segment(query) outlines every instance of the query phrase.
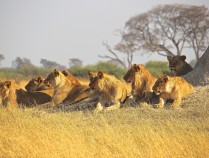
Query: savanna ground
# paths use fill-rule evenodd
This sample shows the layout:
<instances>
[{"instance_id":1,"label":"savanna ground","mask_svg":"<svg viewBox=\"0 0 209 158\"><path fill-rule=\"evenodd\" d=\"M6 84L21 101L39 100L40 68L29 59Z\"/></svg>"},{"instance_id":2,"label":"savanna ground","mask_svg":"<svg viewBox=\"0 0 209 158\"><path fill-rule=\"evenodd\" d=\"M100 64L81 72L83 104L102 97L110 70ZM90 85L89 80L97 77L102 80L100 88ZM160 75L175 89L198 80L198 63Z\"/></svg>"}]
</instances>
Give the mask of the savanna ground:
<instances>
[{"instance_id":1,"label":"savanna ground","mask_svg":"<svg viewBox=\"0 0 209 158\"><path fill-rule=\"evenodd\" d=\"M80 111L68 112L56 111L45 113L44 110L30 109L18 109L11 111L4 109L0 109L0 157L62 157L134 157L151 158L184 157L191 158L196 157L201 158L205 158L209 157L209 86L195 88L195 92L182 101L182 108L174 110L162 109L155 109L147 107L128 107L107 113L102 113L94 114L90 111Z\"/></svg>"}]
</instances>

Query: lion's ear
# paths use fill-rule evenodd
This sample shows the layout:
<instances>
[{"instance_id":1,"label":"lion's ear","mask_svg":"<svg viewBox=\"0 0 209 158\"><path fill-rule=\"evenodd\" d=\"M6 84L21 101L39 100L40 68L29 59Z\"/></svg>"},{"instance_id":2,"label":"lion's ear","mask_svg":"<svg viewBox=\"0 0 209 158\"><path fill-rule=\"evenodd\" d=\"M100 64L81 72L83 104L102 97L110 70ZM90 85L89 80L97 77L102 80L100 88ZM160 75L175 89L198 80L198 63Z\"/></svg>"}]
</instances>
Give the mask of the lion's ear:
<instances>
[{"instance_id":1,"label":"lion's ear","mask_svg":"<svg viewBox=\"0 0 209 158\"><path fill-rule=\"evenodd\" d=\"M59 73L57 69L54 69L54 75L57 76L59 75Z\"/></svg>"},{"instance_id":2,"label":"lion's ear","mask_svg":"<svg viewBox=\"0 0 209 158\"><path fill-rule=\"evenodd\" d=\"M135 71L139 71L140 70L140 66L136 64L134 64L133 67Z\"/></svg>"},{"instance_id":3,"label":"lion's ear","mask_svg":"<svg viewBox=\"0 0 209 158\"><path fill-rule=\"evenodd\" d=\"M183 61L187 60L186 59L186 57L187 56L184 55L180 56L180 59Z\"/></svg>"},{"instance_id":4,"label":"lion's ear","mask_svg":"<svg viewBox=\"0 0 209 158\"><path fill-rule=\"evenodd\" d=\"M168 81L168 76L166 75L165 74L162 78L163 81L166 82Z\"/></svg>"},{"instance_id":5,"label":"lion's ear","mask_svg":"<svg viewBox=\"0 0 209 158\"><path fill-rule=\"evenodd\" d=\"M93 71L92 73L89 69L88 73L89 77L91 77L93 73Z\"/></svg>"},{"instance_id":6,"label":"lion's ear","mask_svg":"<svg viewBox=\"0 0 209 158\"><path fill-rule=\"evenodd\" d=\"M11 86L11 81L5 81L4 84L5 89L6 88L10 88Z\"/></svg>"},{"instance_id":7,"label":"lion's ear","mask_svg":"<svg viewBox=\"0 0 209 158\"><path fill-rule=\"evenodd\" d=\"M174 60L173 59L173 56L167 56L167 60L170 61Z\"/></svg>"},{"instance_id":8,"label":"lion's ear","mask_svg":"<svg viewBox=\"0 0 209 158\"><path fill-rule=\"evenodd\" d=\"M35 80L38 84L39 83L43 82L42 78L39 76L37 76Z\"/></svg>"},{"instance_id":9,"label":"lion's ear","mask_svg":"<svg viewBox=\"0 0 209 158\"><path fill-rule=\"evenodd\" d=\"M101 79L102 77L103 79L103 74L104 76L103 72L99 71L97 76Z\"/></svg>"},{"instance_id":10,"label":"lion's ear","mask_svg":"<svg viewBox=\"0 0 209 158\"><path fill-rule=\"evenodd\" d=\"M64 70L61 72L67 77L68 76L68 72Z\"/></svg>"}]
</instances>

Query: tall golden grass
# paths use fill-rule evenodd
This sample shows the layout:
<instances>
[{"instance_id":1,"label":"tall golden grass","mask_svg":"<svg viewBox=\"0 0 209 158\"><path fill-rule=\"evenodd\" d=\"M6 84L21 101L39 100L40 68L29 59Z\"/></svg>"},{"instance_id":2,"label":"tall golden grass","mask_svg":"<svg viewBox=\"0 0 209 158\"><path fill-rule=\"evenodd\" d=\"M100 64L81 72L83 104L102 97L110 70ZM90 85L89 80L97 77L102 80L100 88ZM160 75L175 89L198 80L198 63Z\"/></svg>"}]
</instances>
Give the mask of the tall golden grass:
<instances>
[{"instance_id":1,"label":"tall golden grass","mask_svg":"<svg viewBox=\"0 0 209 158\"><path fill-rule=\"evenodd\" d=\"M108 113L103 113L93 114L89 111L82 112L82 111L69 112L55 111L46 113L44 110L30 109L18 109L14 110L0 109L0 157L62 157L134 157L151 158L184 157L191 158L196 157L205 158L209 157L209 87L196 88L195 92L182 102L183 108L173 110L159 109L155 109L147 107L132 107L124 108Z\"/></svg>"}]
</instances>

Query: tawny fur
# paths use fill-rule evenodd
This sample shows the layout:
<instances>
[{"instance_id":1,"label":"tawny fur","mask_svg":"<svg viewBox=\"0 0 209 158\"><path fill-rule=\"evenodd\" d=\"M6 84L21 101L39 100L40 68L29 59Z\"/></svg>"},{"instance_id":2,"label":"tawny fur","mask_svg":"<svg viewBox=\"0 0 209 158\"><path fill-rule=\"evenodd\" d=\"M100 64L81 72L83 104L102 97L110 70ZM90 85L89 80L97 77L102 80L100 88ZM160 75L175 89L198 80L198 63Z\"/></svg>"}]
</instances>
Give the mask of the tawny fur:
<instances>
[{"instance_id":1,"label":"tawny fur","mask_svg":"<svg viewBox=\"0 0 209 158\"><path fill-rule=\"evenodd\" d=\"M109 104L108 105L113 102L113 104L108 107L107 107L103 110L108 111L109 111L120 108L120 102L123 102L126 98L128 93L126 84L116 78L115 77L115 76L104 73L100 71L95 73L89 72L90 82L89 86L93 89L97 91L101 94L99 98L99 101L95 110L95 112L101 111L104 108L105 104Z\"/></svg>"},{"instance_id":2,"label":"tawny fur","mask_svg":"<svg viewBox=\"0 0 209 158\"><path fill-rule=\"evenodd\" d=\"M17 87L15 83L10 81L4 81L6 82L2 82L0 85L0 92L2 100L2 104L5 108L6 107L10 109L14 109L13 108L17 107L17 102L16 91Z\"/></svg>"},{"instance_id":3,"label":"tawny fur","mask_svg":"<svg viewBox=\"0 0 209 158\"><path fill-rule=\"evenodd\" d=\"M29 107L38 105L39 104L43 104L50 101L51 99L52 98L48 95L44 93L40 92L28 92L22 89L19 89L15 82L13 81L6 81L0 84L0 93L2 97L2 103L5 107L6 106L9 104L16 106L17 104L23 106ZM11 85L5 86L6 85L2 84L6 82L8 83L11 82Z\"/></svg>"},{"instance_id":4,"label":"tawny fur","mask_svg":"<svg viewBox=\"0 0 209 158\"><path fill-rule=\"evenodd\" d=\"M71 104L75 102L79 101L87 97L88 97L88 91L90 90L88 86L84 86L79 83L77 79L75 80L76 79L72 76L66 76L66 74L62 74L64 73L55 69L54 71L50 73L44 81L45 84L48 85L52 86L54 89L54 93L52 97L52 99L50 103L48 103L48 105L53 106L55 106L61 103L66 103L64 102Z\"/></svg>"},{"instance_id":5,"label":"tawny fur","mask_svg":"<svg viewBox=\"0 0 209 158\"><path fill-rule=\"evenodd\" d=\"M143 66L145 65L138 64L134 64L123 77L126 82L131 83L132 87L132 95L138 99L140 100L144 98L146 92L152 92L152 88L156 80L156 78L152 76L150 72Z\"/></svg>"},{"instance_id":6,"label":"tawny fur","mask_svg":"<svg viewBox=\"0 0 209 158\"><path fill-rule=\"evenodd\" d=\"M155 93L160 95L160 103L155 105L157 107L163 107L166 100L173 100L173 103L170 105L175 108L179 106L181 102L181 99L186 96L193 92L193 86L184 79L181 77L176 77L162 76L161 78L160 76L153 87L153 90Z\"/></svg>"},{"instance_id":7,"label":"tawny fur","mask_svg":"<svg viewBox=\"0 0 209 158\"><path fill-rule=\"evenodd\" d=\"M36 91L40 92L45 93L50 96L52 97L54 92L54 88L53 88L49 86L48 86L42 81L45 79L39 76L35 76L37 77L32 78L25 87L25 89L29 92L38 92Z\"/></svg>"}]
</instances>

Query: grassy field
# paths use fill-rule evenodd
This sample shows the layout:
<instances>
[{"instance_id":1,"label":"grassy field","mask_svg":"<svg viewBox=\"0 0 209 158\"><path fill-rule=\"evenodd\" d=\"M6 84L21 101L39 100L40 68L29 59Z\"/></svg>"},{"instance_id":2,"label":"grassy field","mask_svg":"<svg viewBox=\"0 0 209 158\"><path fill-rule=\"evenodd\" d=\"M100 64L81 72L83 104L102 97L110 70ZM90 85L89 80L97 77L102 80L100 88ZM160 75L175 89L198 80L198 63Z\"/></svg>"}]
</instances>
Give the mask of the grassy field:
<instances>
[{"instance_id":1,"label":"grassy field","mask_svg":"<svg viewBox=\"0 0 209 158\"><path fill-rule=\"evenodd\" d=\"M177 158L182 157L191 158L195 157L200 158L205 158L209 157L209 86L207 87L200 87L195 89L195 93L192 94L182 102L182 108L174 110L160 109L154 109L147 107L129 107L106 113L93 114L89 111L61 112L61 111L46 113L42 110L32 109L19 109L12 111L5 109L0 109L0 157L51 157L112 157L123 157L162 158L172 157Z\"/></svg>"}]
</instances>

